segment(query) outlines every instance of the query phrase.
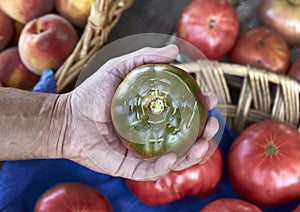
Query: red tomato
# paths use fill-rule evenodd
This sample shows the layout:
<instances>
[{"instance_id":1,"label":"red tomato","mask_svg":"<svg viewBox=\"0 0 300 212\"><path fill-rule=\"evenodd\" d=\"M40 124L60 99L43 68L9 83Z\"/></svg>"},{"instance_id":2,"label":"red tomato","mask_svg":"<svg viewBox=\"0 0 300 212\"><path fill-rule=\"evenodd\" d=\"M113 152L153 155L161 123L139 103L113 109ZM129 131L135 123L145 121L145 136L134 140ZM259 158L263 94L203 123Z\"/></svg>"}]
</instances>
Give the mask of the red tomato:
<instances>
[{"instance_id":1,"label":"red tomato","mask_svg":"<svg viewBox=\"0 0 300 212\"><path fill-rule=\"evenodd\" d=\"M262 212L262 210L255 205L244 200L235 198L222 198L213 201L204 206L199 212Z\"/></svg>"},{"instance_id":2,"label":"red tomato","mask_svg":"<svg viewBox=\"0 0 300 212\"><path fill-rule=\"evenodd\" d=\"M294 61L291 66L288 72L288 76L289 75L294 78L299 82L300 82L300 57Z\"/></svg>"},{"instance_id":3,"label":"red tomato","mask_svg":"<svg viewBox=\"0 0 300 212\"><path fill-rule=\"evenodd\" d=\"M207 155L212 156L203 164L197 164L193 166L183 170L179 171L172 171L167 175L162 177L155 181L140 181L126 180L127 185L130 191L141 201L146 204L154 206L155 205L166 204L180 199L187 195L192 196L199 196L203 197L212 194L215 190L221 178L222 172L222 156L220 150L216 145L218 145L214 141L210 141L208 150ZM215 151L212 155L211 151Z\"/></svg>"},{"instance_id":4,"label":"red tomato","mask_svg":"<svg viewBox=\"0 0 300 212\"><path fill-rule=\"evenodd\" d=\"M295 46L300 47L300 4L299 0L261 0L258 11L258 16L260 23L269 27L275 30L283 36L290 46Z\"/></svg>"},{"instance_id":5,"label":"red tomato","mask_svg":"<svg viewBox=\"0 0 300 212\"><path fill-rule=\"evenodd\" d=\"M259 28L254 28L240 35L232 51L230 56L231 62L244 65L252 65L257 67L264 68L272 72L279 73L284 73L287 71L290 61L290 55L289 48L286 42L281 35L270 29L265 27L257 27Z\"/></svg>"},{"instance_id":6,"label":"red tomato","mask_svg":"<svg viewBox=\"0 0 300 212\"><path fill-rule=\"evenodd\" d=\"M61 183L54 186L49 189L43 194L40 197L36 203L34 210L34 212L59 212L74 211L78 212L95 211L108 212L112 211L110 203L105 196L101 194L98 190L90 186L81 183L71 182L64 182L66 183Z\"/></svg>"},{"instance_id":7,"label":"red tomato","mask_svg":"<svg viewBox=\"0 0 300 212\"><path fill-rule=\"evenodd\" d=\"M178 37L189 42L202 51L205 56L209 59L218 60L224 57L232 48L238 36L239 26L237 13L236 12L227 0L193 0L182 12L177 23L176 32Z\"/></svg>"},{"instance_id":8,"label":"red tomato","mask_svg":"<svg viewBox=\"0 0 300 212\"><path fill-rule=\"evenodd\" d=\"M266 206L274 206L286 204L292 201L300 198L300 137L299 131L286 123L273 120L266 120L254 124L247 128L236 138L229 151L228 156L228 166L229 174L234 190L243 197L256 204Z\"/></svg>"}]
</instances>

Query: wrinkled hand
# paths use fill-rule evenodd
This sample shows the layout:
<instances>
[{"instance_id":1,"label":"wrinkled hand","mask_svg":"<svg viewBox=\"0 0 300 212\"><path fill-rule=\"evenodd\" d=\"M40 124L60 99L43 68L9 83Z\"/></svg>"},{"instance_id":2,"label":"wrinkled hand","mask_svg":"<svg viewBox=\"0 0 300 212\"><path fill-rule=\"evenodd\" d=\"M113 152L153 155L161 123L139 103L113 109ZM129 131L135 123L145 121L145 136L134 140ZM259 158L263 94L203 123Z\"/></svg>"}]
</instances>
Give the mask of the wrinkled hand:
<instances>
[{"instance_id":1,"label":"wrinkled hand","mask_svg":"<svg viewBox=\"0 0 300 212\"><path fill-rule=\"evenodd\" d=\"M105 174L138 180L150 180L166 174L171 170L178 170L183 169L200 162L208 148L208 142L216 133L218 129L218 121L214 118L210 118L207 123L206 127L201 138L197 141L186 155L179 157L174 153L168 153L158 158L154 161L147 161L139 158L124 147L114 132L111 116L110 108L112 99L116 89L128 72L138 66L148 63L172 63L178 54L178 48L173 45L162 48L144 48L135 52L116 58L112 59L107 62L97 71L69 94L70 110L68 113L69 125L66 136L66 141L63 147L63 156L70 159L91 169ZM207 106L210 110L217 105L217 97L210 93L204 93Z\"/></svg>"}]
</instances>

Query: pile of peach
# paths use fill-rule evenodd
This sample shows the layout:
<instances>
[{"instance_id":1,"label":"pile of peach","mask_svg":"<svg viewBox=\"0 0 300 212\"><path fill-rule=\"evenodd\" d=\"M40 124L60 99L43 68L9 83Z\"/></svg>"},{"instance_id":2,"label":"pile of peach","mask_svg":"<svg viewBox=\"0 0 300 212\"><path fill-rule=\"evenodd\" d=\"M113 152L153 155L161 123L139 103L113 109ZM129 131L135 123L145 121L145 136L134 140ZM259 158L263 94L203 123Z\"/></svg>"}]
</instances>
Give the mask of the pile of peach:
<instances>
[{"instance_id":1,"label":"pile of peach","mask_svg":"<svg viewBox=\"0 0 300 212\"><path fill-rule=\"evenodd\" d=\"M76 45L82 30L86 24L90 12L90 8L93 0L11 0L7 1L0 1L0 83L6 87L13 87L27 90L31 90L38 80L44 69L51 69L55 72L69 56L72 52Z\"/></svg>"}]
</instances>

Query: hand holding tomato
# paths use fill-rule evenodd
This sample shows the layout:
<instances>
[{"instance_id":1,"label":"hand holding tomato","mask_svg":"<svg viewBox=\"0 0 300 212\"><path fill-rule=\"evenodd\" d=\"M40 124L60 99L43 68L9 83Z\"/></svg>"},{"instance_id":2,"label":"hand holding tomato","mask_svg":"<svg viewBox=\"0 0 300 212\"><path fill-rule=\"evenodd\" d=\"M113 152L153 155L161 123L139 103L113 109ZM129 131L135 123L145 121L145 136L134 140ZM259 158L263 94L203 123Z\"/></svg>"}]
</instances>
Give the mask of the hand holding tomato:
<instances>
[{"instance_id":1,"label":"hand holding tomato","mask_svg":"<svg viewBox=\"0 0 300 212\"><path fill-rule=\"evenodd\" d=\"M178 53L178 48L173 45L162 48L144 48L135 52L116 58L110 60L106 63L95 73L70 93L68 97L69 101L67 105L66 113L70 113L64 143L57 147L62 147L62 151L57 151L65 157L79 163L93 170L110 175L139 180L148 179L154 179L169 172L172 169L182 169L199 162L203 157L202 152L198 149L205 151L207 148L207 141L212 138L218 129L218 121L214 118L209 118L202 135L191 148L189 152L179 157L173 153L168 153L163 155L152 161L145 160L137 156L130 151L121 143L114 130L111 115L111 105L113 96L118 86L127 74L134 68L147 63L169 63L173 61ZM204 102L209 110L216 106L217 100L216 96L211 93L204 93Z\"/></svg>"},{"instance_id":2,"label":"hand holding tomato","mask_svg":"<svg viewBox=\"0 0 300 212\"><path fill-rule=\"evenodd\" d=\"M82 212L91 211L111 212L112 210L110 203L103 194L96 189L90 186L81 183L73 182L63 182L65 183L60 183L50 188L44 193L40 196L35 205L34 212L62 212L71 211Z\"/></svg>"},{"instance_id":3,"label":"hand holding tomato","mask_svg":"<svg viewBox=\"0 0 300 212\"><path fill-rule=\"evenodd\" d=\"M228 168L230 177L234 190L243 197L254 203L264 206L275 206L289 203L300 198L300 156L299 152L300 146L300 132L295 128L286 123L273 120L267 120L253 124L242 132L236 139L232 145L228 154Z\"/></svg>"}]
</instances>

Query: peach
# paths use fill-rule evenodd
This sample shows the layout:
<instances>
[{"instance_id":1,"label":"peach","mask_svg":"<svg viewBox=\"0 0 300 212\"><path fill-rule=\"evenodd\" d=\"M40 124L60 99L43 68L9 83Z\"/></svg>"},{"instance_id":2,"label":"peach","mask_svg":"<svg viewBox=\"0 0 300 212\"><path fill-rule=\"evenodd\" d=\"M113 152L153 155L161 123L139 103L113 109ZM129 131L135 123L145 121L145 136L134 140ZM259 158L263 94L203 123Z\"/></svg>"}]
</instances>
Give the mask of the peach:
<instances>
[{"instance_id":1,"label":"peach","mask_svg":"<svg viewBox=\"0 0 300 212\"><path fill-rule=\"evenodd\" d=\"M55 7L58 13L65 17L67 19L75 26L79 28L83 28L86 24L88 18L90 14L90 10L93 0L55 0Z\"/></svg>"},{"instance_id":2,"label":"peach","mask_svg":"<svg viewBox=\"0 0 300 212\"><path fill-rule=\"evenodd\" d=\"M73 51L77 43L78 39L78 35L73 25L63 17L56 14L48 14L35 19L34 19L25 25L20 35L18 46L21 59L27 68L36 74L41 75L42 71L47 68L51 69L55 72L62 64Z\"/></svg>"},{"instance_id":3,"label":"peach","mask_svg":"<svg viewBox=\"0 0 300 212\"><path fill-rule=\"evenodd\" d=\"M33 19L48 13L52 12L54 9L54 0L10 0L6 1L2 0L0 2L0 9L2 9L9 17L22 23L26 23Z\"/></svg>"},{"instance_id":4,"label":"peach","mask_svg":"<svg viewBox=\"0 0 300 212\"><path fill-rule=\"evenodd\" d=\"M0 10L0 50L4 49L9 43L13 36L13 23L11 19L5 14Z\"/></svg>"},{"instance_id":5,"label":"peach","mask_svg":"<svg viewBox=\"0 0 300 212\"><path fill-rule=\"evenodd\" d=\"M0 53L0 81L3 86L8 87L12 87L27 90L31 90L38 81L40 77L36 75L26 68L26 67L22 62L19 56L18 47L14 46L16 47L11 47L4 50Z\"/></svg>"}]
</instances>

